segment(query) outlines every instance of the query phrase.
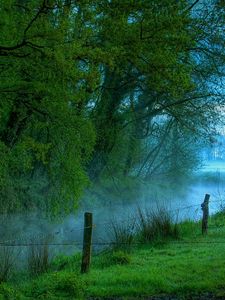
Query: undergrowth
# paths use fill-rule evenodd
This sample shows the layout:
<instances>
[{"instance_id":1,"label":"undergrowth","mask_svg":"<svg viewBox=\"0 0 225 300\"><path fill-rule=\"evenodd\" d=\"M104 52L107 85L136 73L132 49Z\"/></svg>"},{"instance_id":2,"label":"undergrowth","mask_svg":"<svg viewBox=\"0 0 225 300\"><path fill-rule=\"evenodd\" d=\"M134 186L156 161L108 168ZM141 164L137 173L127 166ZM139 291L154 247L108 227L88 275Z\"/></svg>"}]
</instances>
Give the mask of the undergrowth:
<instances>
[{"instance_id":1,"label":"undergrowth","mask_svg":"<svg viewBox=\"0 0 225 300\"><path fill-rule=\"evenodd\" d=\"M43 275L31 282L31 284L27 286L24 292L27 297L33 297L33 299L61 299L64 297L69 297L69 299L79 299L83 297L84 290L85 288L85 284L81 277L70 271L65 270L60 272L55 272Z\"/></svg>"},{"instance_id":2,"label":"undergrowth","mask_svg":"<svg viewBox=\"0 0 225 300\"><path fill-rule=\"evenodd\" d=\"M33 239L29 248L28 249L28 271L31 276L36 276L47 271L49 267L50 261L49 247L48 244L49 240L47 239Z\"/></svg>"},{"instance_id":3,"label":"undergrowth","mask_svg":"<svg viewBox=\"0 0 225 300\"><path fill-rule=\"evenodd\" d=\"M150 232L146 230L148 240L141 237L137 226L132 237L132 251L127 251L127 249L109 248L98 254L93 253L90 272L80 276L81 253L70 256L58 256L50 264L47 272L33 279L27 279L25 284L21 282L17 288L5 283L0 285L0 299L46 299L51 300L100 298L105 297L114 297L123 298L158 295L162 294L182 296L182 299L192 299L192 295L211 293L216 296L225 297L224 286L225 274L224 247L225 225L225 213L221 212L210 218L208 236L201 236L201 222L185 221L175 225L171 218L160 211L161 220L156 215L142 222ZM142 238L144 242L134 247L136 241ZM167 242L159 244L151 242L155 239ZM156 223L159 228L156 231ZM165 233L161 231L165 228Z\"/></svg>"},{"instance_id":4,"label":"undergrowth","mask_svg":"<svg viewBox=\"0 0 225 300\"><path fill-rule=\"evenodd\" d=\"M16 254L15 247L11 246L1 246L0 249L0 283L8 281L10 277L11 277L16 265Z\"/></svg>"},{"instance_id":5,"label":"undergrowth","mask_svg":"<svg viewBox=\"0 0 225 300\"><path fill-rule=\"evenodd\" d=\"M154 211L146 210L144 211L139 208L138 211L138 231L137 231L141 241L146 242L163 242L167 240L168 238L172 238L177 239L179 236L179 229L178 224L174 223L173 219L169 211L164 208L158 208L158 209Z\"/></svg>"}]
</instances>

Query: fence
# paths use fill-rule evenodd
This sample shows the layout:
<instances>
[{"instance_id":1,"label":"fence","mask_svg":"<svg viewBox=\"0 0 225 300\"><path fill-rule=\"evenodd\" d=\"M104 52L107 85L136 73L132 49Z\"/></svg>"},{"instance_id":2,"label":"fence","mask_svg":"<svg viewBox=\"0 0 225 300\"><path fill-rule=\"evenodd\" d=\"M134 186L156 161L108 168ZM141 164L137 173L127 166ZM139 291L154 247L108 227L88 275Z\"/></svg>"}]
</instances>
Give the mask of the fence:
<instances>
[{"instance_id":1,"label":"fence","mask_svg":"<svg viewBox=\"0 0 225 300\"><path fill-rule=\"evenodd\" d=\"M118 246L118 241L116 242L111 241L107 240L93 240L93 232L96 228L101 227L105 228L113 223L109 222L104 222L96 224L93 223L93 214L87 211L84 215L84 228L76 228L69 231L72 232L83 232L83 242L78 242L74 240L70 241L62 242L54 242L55 238L59 234L59 230L46 235L42 234L34 235L30 236L26 236L19 239L0 241L0 247L8 247L6 248L15 247L19 248L22 247L32 248L34 252L34 247L40 247L40 249L45 249L42 251L47 251L46 247L67 246L78 247L82 248L81 273L85 273L89 271L91 259L92 246L97 246L102 248L111 247L117 244ZM201 232L203 236L207 235L208 231L212 229L222 229L225 225L216 223L214 224L209 222L209 203L218 203L221 201L209 201L210 195L206 194L203 202L201 206L197 205L188 206L167 211L176 215L177 213L190 209L194 209L201 210L202 212ZM225 240L215 241L204 240L202 241L182 241L174 241L174 243L225 243ZM136 216L128 220L120 220L120 224L131 222L135 222ZM146 242L132 242L132 245L139 245L146 244ZM119 243L122 245L126 245L129 243L126 241L120 241ZM46 252L43 252L43 260Z\"/></svg>"}]
</instances>

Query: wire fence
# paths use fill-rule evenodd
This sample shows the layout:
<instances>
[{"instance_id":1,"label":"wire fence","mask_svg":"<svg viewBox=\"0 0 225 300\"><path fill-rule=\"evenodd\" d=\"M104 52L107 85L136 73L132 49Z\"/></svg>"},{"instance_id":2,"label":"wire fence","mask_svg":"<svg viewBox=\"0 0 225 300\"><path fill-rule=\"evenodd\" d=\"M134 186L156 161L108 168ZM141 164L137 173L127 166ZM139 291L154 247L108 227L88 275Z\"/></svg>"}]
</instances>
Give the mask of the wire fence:
<instances>
[{"instance_id":1,"label":"wire fence","mask_svg":"<svg viewBox=\"0 0 225 300\"><path fill-rule=\"evenodd\" d=\"M60 234L61 234L60 230L58 230L45 234L42 233L33 235L25 235L15 239L14 238L0 241L0 247L19 247L42 246L68 246L81 247L83 246L83 242L75 240L63 241L55 241ZM76 228L68 229L63 231L63 234L68 233L79 233L82 235L85 230L88 229L98 230L99 228L103 231L107 232L107 231L112 225L114 221L110 220L111 221L99 222L91 226L87 226ZM175 215L182 212L186 211L190 209L195 209L195 212L199 212L198 218L198 222L199 220L201 210L201 204L196 204L167 210L167 212ZM116 244L118 245L118 242L115 242L101 238L101 240L95 239L92 243L93 246L112 246ZM225 235L224 240L214 241L205 241L207 240L199 241L185 241L181 240L171 241L174 243L212 243L225 243ZM225 224L221 224L209 221L208 230L220 230L224 228ZM126 224L129 222L137 222L137 216L130 217L126 219L117 219L116 222L118 224ZM141 245L146 244L146 242L132 242L132 245ZM221 200L214 200L209 202L211 203L221 204ZM193 238L196 234L196 227L193 227ZM119 243L122 245L126 245L128 243Z\"/></svg>"},{"instance_id":2,"label":"wire fence","mask_svg":"<svg viewBox=\"0 0 225 300\"><path fill-rule=\"evenodd\" d=\"M84 213L84 227L79 226L65 229L61 228L43 233L21 235L15 238L0 240L0 276L6 276L14 264L18 267L18 263L22 261L24 265L31 274L45 271L49 266L50 261L58 254L61 248L63 254L82 253L80 268L81 273L85 273L89 271L92 247L96 253L104 251L106 253L116 249L123 250L132 249L147 245L154 247L154 240L141 239L139 235L146 225L151 238L151 230L155 231L155 227L159 226L163 238L169 237L168 241L172 244L177 245L208 245L225 244L225 220L208 215L208 204L206 212L205 207L206 199L210 195L206 195L203 203L185 206L172 209L160 210L160 207L155 209L159 209L156 213L148 208L145 213L139 209L135 215L124 218L118 218L115 220L104 220L101 222L93 223L92 218L92 213ZM204 216L207 216L207 238L203 234ZM212 200L209 204L221 204L221 200ZM149 216L157 219L153 227ZM169 236L167 231L164 237L163 230L168 231L168 226L173 229L169 232ZM183 232L176 235L177 228ZM178 218L178 214L182 214L182 219ZM144 217L147 217L147 226L145 223ZM165 226L159 223L165 221ZM69 239L64 237L69 234ZM189 219L191 214L192 220ZM166 216L167 219L162 219Z\"/></svg>"}]
</instances>

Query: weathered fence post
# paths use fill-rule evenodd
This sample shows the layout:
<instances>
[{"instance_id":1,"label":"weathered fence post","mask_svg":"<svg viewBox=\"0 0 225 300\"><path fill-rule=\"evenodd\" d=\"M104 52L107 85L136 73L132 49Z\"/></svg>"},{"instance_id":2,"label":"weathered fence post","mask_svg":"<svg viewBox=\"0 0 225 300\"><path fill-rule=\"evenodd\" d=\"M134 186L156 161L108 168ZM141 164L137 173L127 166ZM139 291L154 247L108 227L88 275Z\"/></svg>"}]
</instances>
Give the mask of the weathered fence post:
<instances>
[{"instance_id":1,"label":"weathered fence post","mask_svg":"<svg viewBox=\"0 0 225 300\"><path fill-rule=\"evenodd\" d=\"M90 264L91 258L91 250L92 238L92 234L93 222L92 213L86 212L84 215L84 224L83 243L83 250L81 268L81 273L85 273L89 271Z\"/></svg>"},{"instance_id":2,"label":"weathered fence post","mask_svg":"<svg viewBox=\"0 0 225 300\"><path fill-rule=\"evenodd\" d=\"M209 209L209 201L210 195L208 194L206 194L204 200L205 201L201 204L202 212L203 210L202 226L202 235L207 234L208 225Z\"/></svg>"}]
</instances>

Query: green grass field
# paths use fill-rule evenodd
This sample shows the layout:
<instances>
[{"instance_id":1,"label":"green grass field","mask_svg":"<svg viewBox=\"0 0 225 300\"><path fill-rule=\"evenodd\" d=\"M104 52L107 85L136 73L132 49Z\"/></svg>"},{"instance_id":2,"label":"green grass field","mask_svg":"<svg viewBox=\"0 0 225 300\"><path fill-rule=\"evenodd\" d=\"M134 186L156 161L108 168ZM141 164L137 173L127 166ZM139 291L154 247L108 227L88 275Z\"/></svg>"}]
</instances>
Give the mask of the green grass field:
<instances>
[{"instance_id":1,"label":"green grass field","mask_svg":"<svg viewBox=\"0 0 225 300\"><path fill-rule=\"evenodd\" d=\"M80 266L80 255L76 255L71 257L59 257L54 260L48 273L42 275L33 279L29 279L21 274L14 283L4 283L0 285L0 299L72 299L109 298L116 297L127 299L134 297L148 297L156 295L174 295L183 299L190 299L194 295L208 293L225 298L225 215L221 213L211 218L209 231L207 236L201 236L201 223L187 222L179 225L180 237L175 240L159 241L154 244L147 244L133 246L131 252L125 252L122 250L113 251L107 250L102 253L92 257L92 263L90 273L82 275L79 274Z\"/></svg>"}]
</instances>

